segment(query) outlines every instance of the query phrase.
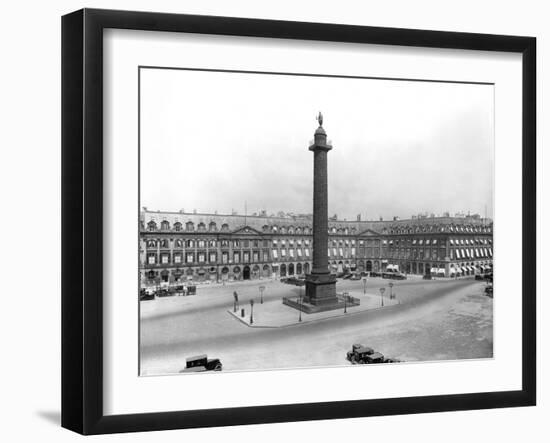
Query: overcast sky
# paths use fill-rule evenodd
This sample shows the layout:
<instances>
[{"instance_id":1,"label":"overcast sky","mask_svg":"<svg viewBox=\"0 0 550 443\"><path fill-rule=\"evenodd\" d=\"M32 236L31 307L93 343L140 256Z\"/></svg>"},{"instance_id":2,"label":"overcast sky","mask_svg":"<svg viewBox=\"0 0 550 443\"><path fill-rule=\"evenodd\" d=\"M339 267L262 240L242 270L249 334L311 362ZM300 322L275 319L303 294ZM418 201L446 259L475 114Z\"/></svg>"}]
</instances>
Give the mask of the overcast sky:
<instances>
[{"instance_id":1,"label":"overcast sky","mask_svg":"<svg viewBox=\"0 0 550 443\"><path fill-rule=\"evenodd\" d=\"M328 155L329 214L355 220L357 213L365 219L398 217L407 218L420 212L476 212L491 217L493 209L493 151L494 135L493 86L366 79L358 79L141 69L141 205L154 210L188 211L230 213L233 208L243 214L246 200L249 214L265 209L270 213L280 212L312 213L313 154L307 148L317 126L315 118L320 110L324 116L324 127L334 147Z\"/></svg>"}]
</instances>

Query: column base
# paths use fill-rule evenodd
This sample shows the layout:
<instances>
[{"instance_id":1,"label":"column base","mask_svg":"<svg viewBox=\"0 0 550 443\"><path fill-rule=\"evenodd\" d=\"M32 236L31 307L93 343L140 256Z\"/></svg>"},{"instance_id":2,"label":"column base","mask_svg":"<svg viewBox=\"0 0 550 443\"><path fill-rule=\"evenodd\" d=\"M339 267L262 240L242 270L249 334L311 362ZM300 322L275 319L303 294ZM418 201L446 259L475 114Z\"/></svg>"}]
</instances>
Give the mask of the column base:
<instances>
[{"instance_id":1,"label":"column base","mask_svg":"<svg viewBox=\"0 0 550 443\"><path fill-rule=\"evenodd\" d=\"M324 274L306 274L306 292L304 301L312 305L317 306L339 305L339 301L336 294L336 277L329 273Z\"/></svg>"}]
</instances>

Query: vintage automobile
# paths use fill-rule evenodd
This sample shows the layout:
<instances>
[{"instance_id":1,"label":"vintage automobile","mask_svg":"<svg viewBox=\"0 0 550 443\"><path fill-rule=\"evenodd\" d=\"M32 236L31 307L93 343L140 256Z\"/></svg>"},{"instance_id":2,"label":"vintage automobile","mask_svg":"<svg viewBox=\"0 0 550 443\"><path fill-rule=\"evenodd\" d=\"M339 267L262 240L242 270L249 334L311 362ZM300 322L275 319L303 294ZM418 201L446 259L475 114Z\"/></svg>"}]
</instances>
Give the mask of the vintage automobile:
<instances>
[{"instance_id":1,"label":"vintage automobile","mask_svg":"<svg viewBox=\"0 0 550 443\"><path fill-rule=\"evenodd\" d=\"M487 285L489 286L486 286L484 291L486 295L492 298L493 296L493 286L491 285Z\"/></svg>"},{"instance_id":2,"label":"vintage automobile","mask_svg":"<svg viewBox=\"0 0 550 443\"><path fill-rule=\"evenodd\" d=\"M365 355L365 359L364 363L369 364L380 363L384 363L385 361L383 354L379 352L375 352L373 353Z\"/></svg>"},{"instance_id":3,"label":"vintage automobile","mask_svg":"<svg viewBox=\"0 0 550 443\"><path fill-rule=\"evenodd\" d=\"M398 272L383 272L382 274L382 278L398 280L404 280L407 278L406 275Z\"/></svg>"},{"instance_id":4,"label":"vintage automobile","mask_svg":"<svg viewBox=\"0 0 550 443\"><path fill-rule=\"evenodd\" d=\"M180 373L194 372L217 371L222 371L222 364L219 359L208 359L206 354L202 355L194 356L186 359L186 365L185 369L181 370Z\"/></svg>"},{"instance_id":5,"label":"vintage automobile","mask_svg":"<svg viewBox=\"0 0 550 443\"><path fill-rule=\"evenodd\" d=\"M355 273L351 275L350 280L361 280L361 278L362 278L360 274Z\"/></svg>"},{"instance_id":6,"label":"vintage automobile","mask_svg":"<svg viewBox=\"0 0 550 443\"><path fill-rule=\"evenodd\" d=\"M425 280L432 280L432 275L430 274L424 274L422 278Z\"/></svg>"},{"instance_id":7,"label":"vintage automobile","mask_svg":"<svg viewBox=\"0 0 550 443\"><path fill-rule=\"evenodd\" d=\"M154 291L151 291L146 288L142 288L140 291L139 300L142 301L153 300L155 299L155 295Z\"/></svg>"},{"instance_id":8,"label":"vintage automobile","mask_svg":"<svg viewBox=\"0 0 550 443\"><path fill-rule=\"evenodd\" d=\"M304 286L305 284L305 278L289 277L285 279L284 283L299 286Z\"/></svg>"},{"instance_id":9,"label":"vintage automobile","mask_svg":"<svg viewBox=\"0 0 550 443\"><path fill-rule=\"evenodd\" d=\"M347 357L346 355L347 360L354 364L362 364L366 363L366 356L375 353L374 349L368 347L361 344L352 344L352 350L347 352Z\"/></svg>"},{"instance_id":10,"label":"vintage automobile","mask_svg":"<svg viewBox=\"0 0 550 443\"><path fill-rule=\"evenodd\" d=\"M481 281L485 280L485 274L476 274L475 276L475 280L481 280Z\"/></svg>"}]
</instances>

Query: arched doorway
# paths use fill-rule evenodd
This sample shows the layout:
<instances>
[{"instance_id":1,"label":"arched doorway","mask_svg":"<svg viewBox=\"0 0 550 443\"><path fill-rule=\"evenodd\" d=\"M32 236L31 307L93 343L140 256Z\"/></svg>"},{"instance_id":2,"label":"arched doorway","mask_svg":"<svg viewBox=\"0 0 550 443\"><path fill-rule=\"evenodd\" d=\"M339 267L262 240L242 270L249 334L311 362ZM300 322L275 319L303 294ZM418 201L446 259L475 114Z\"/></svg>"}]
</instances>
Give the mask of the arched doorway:
<instances>
[{"instance_id":1,"label":"arched doorway","mask_svg":"<svg viewBox=\"0 0 550 443\"><path fill-rule=\"evenodd\" d=\"M367 272L371 272L373 270L372 267L372 261L368 260L366 263L366 270Z\"/></svg>"},{"instance_id":2,"label":"arched doorway","mask_svg":"<svg viewBox=\"0 0 550 443\"><path fill-rule=\"evenodd\" d=\"M281 264L280 269L280 276L283 277L287 275L286 270L286 264Z\"/></svg>"},{"instance_id":3,"label":"arched doorway","mask_svg":"<svg viewBox=\"0 0 550 443\"><path fill-rule=\"evenodd\" d=\"M168 282L169 275L169 271L165 270L164 269L161 273L161 281L164 282Z\"/></svg>"},{"instance_id":4,"label":"arched doorway","mask_svg":"<svg viewBox=\"0 0 550 443\"><path fill-rule=\"evenodd\" d=\"M267 264L263 266L263 277L269 277L270 275L270 269L269 264L268 266Z\"/></svg>"},{"instance_id":5,"label":"arched doorway","mask_svg":"<svg viewBox=\"0 0 550 443\"><path fill-rule=\"evenodd\" d=\"M296 266L296 272L298 275L302 274L302 264L300 263L299 262Z\"/></svg>"},{"instance_id":6,"label":"arched doorway","mask_svg":"<svg viewBox=\"0 0 550 443\"><path fill-rule=\"evenodd\" d=\"M418 274L423 274L424 272L424 267L422 263L419 263L418 266Z\"/></svg>"},{"instance_id":7,"label":"arched doorway","mask_svg":"<svg viewBox=\"0 0 550 443\"><path fill-rule=\"evenodd\" d=\"M260 269L258 265L254 265L252 269L252 276L254 279L258 279L260 276Z\"/></svg>"},{"instance_id":8,"label":"arched doorway","mask_svg":"<svg viewBox=\"0 0 550 443\"><path fill-rule=\"evenodd\" d=\"M243 269L243 280L249 280L250 278L250 268L249 266L245 266Z\"/></svg>"},{"instance_id":9,"label":"arched doorway","mask_svg":"<svg viewBox=\"0 0 550 443\"><path fill-rule=\"evenodd\" d=\"M292 263L290 263L288 267L288 274L290 275L294 275L294 264Z\"/></svg>"},{"instance_id":10,"label":"arched doorway","mask_svg":"<svg viewBox=\"0 0 550 443\"><path fill-rule=\"evenodd\" d=\"M304 266L304 272L305 274L309 274L310 272L310 265L309 263L305 263Z\"/></svg>"},{"instance_id":11,"label":"arched doorway","mask_svg":"<svg viewBox=\"0 0 550 443\"><path fill-rule=\"evenodd\" d=\"M241 272L240 267L236 266L233 270L233 275L234 279L240 279L240 274Z\"/></svg>"}]
</instances>

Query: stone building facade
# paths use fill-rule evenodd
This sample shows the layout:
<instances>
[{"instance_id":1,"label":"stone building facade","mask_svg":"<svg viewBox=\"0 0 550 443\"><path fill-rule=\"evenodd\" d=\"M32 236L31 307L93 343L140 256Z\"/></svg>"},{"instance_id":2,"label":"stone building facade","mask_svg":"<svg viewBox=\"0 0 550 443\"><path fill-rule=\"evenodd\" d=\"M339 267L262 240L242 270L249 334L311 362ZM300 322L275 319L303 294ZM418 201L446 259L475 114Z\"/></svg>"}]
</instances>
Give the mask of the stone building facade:
<instances>
[{"instance_id":1,"label":"stone building facade","mask_svg":"<svg viewBox=\"0 0 550 443\"><path fill-rule=\"evenodd\" d=\"M140 216L139 255L141 285L155 284L163 281L168 283L259 279L306 274L312 270L312 221L310 217L277 217L186 213L182 212L158 212L143 210ZM329 221L328 259L331 270L337 273L346 270L379 272L392 268L408 274L432 274L448 277L471 275L493 266L493 226L491 221L466 216L462 217L431 217L389 221Z\"/></svg>"}]
</instances>

